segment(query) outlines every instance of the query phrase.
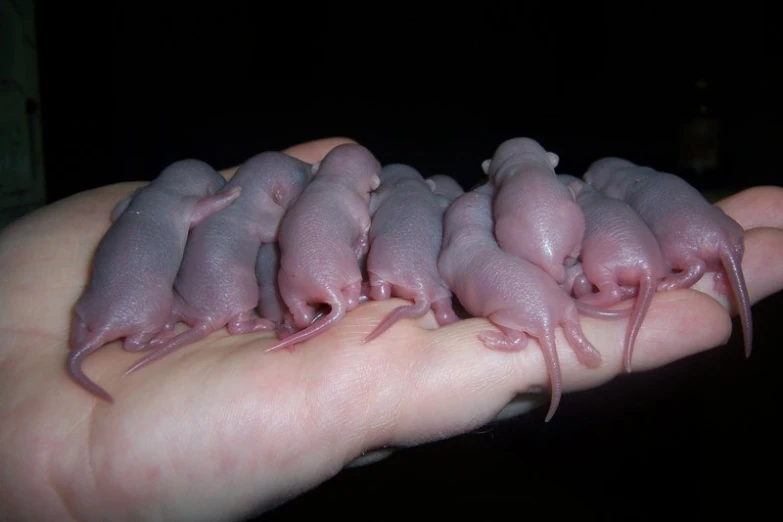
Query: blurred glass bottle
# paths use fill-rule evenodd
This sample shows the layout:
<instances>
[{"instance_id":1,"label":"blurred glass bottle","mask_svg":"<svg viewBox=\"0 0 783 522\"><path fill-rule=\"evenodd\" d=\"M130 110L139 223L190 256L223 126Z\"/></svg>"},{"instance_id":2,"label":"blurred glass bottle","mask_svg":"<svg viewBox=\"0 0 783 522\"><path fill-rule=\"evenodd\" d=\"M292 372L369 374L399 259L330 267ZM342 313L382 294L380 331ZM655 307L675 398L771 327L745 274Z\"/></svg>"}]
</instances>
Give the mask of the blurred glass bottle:
<instances>
[{"instance_id":1,"label":"blurred glass bottle","mask_svg":"<svg viewBox=\"0 0 783 522\"><path fill-rule=\"evenodd\" d=\"M716 90L711 82L702 76L694 83L685 104L680 131L680 144L679 167L681 173L700 186L713 188L720 183L721 169L722 165L721 156L721 117L717 103Z\"/></svg>"}]
</instances>

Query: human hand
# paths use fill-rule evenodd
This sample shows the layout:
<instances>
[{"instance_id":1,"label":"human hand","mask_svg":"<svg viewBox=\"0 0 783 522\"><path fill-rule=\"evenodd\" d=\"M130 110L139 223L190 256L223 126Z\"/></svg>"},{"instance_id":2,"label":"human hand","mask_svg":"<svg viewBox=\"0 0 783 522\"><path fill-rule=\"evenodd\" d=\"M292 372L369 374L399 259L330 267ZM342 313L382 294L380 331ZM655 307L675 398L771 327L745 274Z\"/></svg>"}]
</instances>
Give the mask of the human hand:
<instances>
[{"instance_id":1,"label":"human hand","mask_svg":"<svg viewBox=\"0 0 783 522\"><path fill-rule=\"evenodd\" d=\"M85 372L115 397L114 405L101 401L74 384L65 371L70 310L86 283L91 256L109 224L108 216L114 204L141 184L121 183L78 194L26 216L0 233L0 496L0 502L13 519L58 520L191 520L240 519L250 513L269 509L329 479L357 457L374 448L410 446L467 432L495 419L518 393L548 388L548 373L536 341L519 353L502 353L484 348L476 335L489 325L484 319L471 319L438 329L431 313L418 320L404 320L370 344L360 342L400 300L364 303L322 336L288 351L263 353L275 341L271 333L231 336L224 330L125 377L123 373L140 355L122 351L119 341L96 352L84 364ZM727 299L715 295L709 273L693 289L658 293L640 331L634 354L634 371L648 370L724 343L732 332ZM783 288L783 188L757 187L725 199L718 204L749 230L743 267L753 303ZM620 374L626 320L582 319L585 333L601 352L604 360L597 370L580 365L558 330L557 338L565 392L601 385ZM336 139L300 145L286 151L309 162L319 161L331 147L348 140Z\"/></svg>"}]
</instances>

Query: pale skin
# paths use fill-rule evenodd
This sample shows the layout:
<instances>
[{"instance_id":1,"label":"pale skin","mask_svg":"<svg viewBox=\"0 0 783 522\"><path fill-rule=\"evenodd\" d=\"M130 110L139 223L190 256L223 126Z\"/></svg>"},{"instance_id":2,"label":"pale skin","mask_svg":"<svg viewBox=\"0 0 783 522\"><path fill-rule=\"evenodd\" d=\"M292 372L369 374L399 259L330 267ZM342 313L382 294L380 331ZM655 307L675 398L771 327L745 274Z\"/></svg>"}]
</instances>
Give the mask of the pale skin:
<instances>
[{"instance_id":1,"label":"pale skin","mask_svg":"<svg viewBox=\"0 0 783 522\"><path fill-rule=\"evenodd\" d=\"M0 232L0 504L13 520L229 520L269 509L320 484L363 453L384 446L410 446L467 432L497 417L518 393L548 388L547 372L540 349L533 339L521 353L503 353L484 348L477 335L491 327L485 319L470 319L438 329L432 312L419 319L401 321L369 347L361 342L386 314L404 302L398 299L364 303L328 332L292 351L263 352L276 342L271 332L231 336L224 330L126 377L122 374L140 355L123 351L116 341L85 361L85 372L116 397L113 405L95 398L73 383L64 371L70 309L85 285L91 253L108 226L112 207L141 183L122 183L84 192L38 210ZM637 373L726 343L732 327L727 299L715 294L710 273L692 289L657 294L638 337L632 365ZM758 186L727 198L718 204L748 230L743 267L753 303L783 288L783 188ZM622 372L622 350L627 320L581 319L585 333L603 355L601 367L592 370L580 365L558 329L557 339L565 392L600 386ZM298 145L286 151L307 162L319 161L331 147L351 140L336 138ZM546 394L535 406L548 403Z\"/></svg>"}]
</instances>

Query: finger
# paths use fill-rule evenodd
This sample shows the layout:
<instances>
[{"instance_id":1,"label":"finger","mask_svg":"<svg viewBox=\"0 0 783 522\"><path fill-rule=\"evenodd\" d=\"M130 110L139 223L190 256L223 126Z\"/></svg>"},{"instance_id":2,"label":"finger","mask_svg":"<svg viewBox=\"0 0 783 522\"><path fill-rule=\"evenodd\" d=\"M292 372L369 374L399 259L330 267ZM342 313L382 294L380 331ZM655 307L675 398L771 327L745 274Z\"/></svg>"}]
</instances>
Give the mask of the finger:
<instances>
[{"instance_id":1,"label":"finger","mask_svg":"<svg viewBox=\"0 0 783 522\"><path fill-rule=\"evenodd\" d=\"M478 334L492 327L485 319L472 319L433 330L430 314L421 320L400 322L386 334L396 341L388 353L376 356L385 361L386 369L372 369L372 362L360 362L364 375L384 375L383 390L372 389L372 383L365 383L367 396L388 397L395 388L402 394L392 412L386 411L381 418L395 419L394 423L376 425L376 435L368 438L378 445L408 445L449 436L476 428L491 420L519 394L536 390L549 391L549 380L540 346L532 338L524 351L513 353L500 353L488 349L479 341ZM716 294L711 273L700 282L703 288L663 292L656 295L638 336L633 361L634 372L649 370L726 343L732 333L732 323L726 311L727 303ZM582 323L586 336L601 351L603 362L599 368L591 370L582 366L559 330L556 335L565 391L586 389L603 384L620 374L627 320L608 320L583 318ZM747 254L743 261L751 299L755 302L783 288L783 231L769 228L751 230L747 236ZM342 342L351 343L372 329L375 320L397 306L397 302L378 302L359 307L345 322ZM403 364L409 356L408 371L401 374L389 370ZM514 404L520 412L529 411L531 404L529 400ZM426 337L424 341L416 339L421 333ZM385 343L371 351L384 349ZM358 359L367 354L356 353ZM381 411L382 405L372 404Z\"/></svg>"},{"instance_id":2,"label":"finger","mask_svg":"<svg viewBox=\"0 0 783 522\"><path fill-rule=\"evenodd\" d=\"M766 227L783 228L783 187L773 186L760 186L747 189L719 201L717 205L742 225L746 230L758 227Z\"/></svg>"},{"instance_id":3,"label":"finger","mask_svg":"<svg viewBox=\"0 0 783 522\"><path fill-rule=\"evenodd\" d=\"M336 146L347 143L356 143L355 140L344 137L334 137L316 140L300 144L287 148L283 152L308 163L314 163L319 161L330 151ZM231 179L239 166L236 166L219 171L227 179Z\"/></svg>"}]
</instances>

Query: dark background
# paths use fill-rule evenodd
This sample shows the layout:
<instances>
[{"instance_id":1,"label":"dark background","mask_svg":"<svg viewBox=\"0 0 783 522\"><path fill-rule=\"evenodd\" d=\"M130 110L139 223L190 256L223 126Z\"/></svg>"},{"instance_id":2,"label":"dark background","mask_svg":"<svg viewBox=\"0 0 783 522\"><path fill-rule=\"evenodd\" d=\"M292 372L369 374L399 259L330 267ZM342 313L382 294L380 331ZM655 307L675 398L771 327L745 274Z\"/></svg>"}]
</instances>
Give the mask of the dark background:
<instances>
[{"instance_id":1,"label":"dark background","mask_svg":"<svg viewBox=\"0 0 783 522\"><path fill-rule=\"evenodd\" d=\"M360 7L223 1L203 4L128 3L105 12L81 10L71 3L37 2L41 104L49 202L111 182L153 179L170 161L197 156L219 169L237 165L255 153L323 137L348 136L369 147L382 162L407 162L426 174L449 173L469 188L481 174L480 165L503 139L530 136L561 156L560 171L580 174L594 159L613 154L681 174L702 190L719 194L761 184L781 184L779 154L783 128L781 113L781 3L676 4L640 7L627 2L579 3L529 1L499 8L488 2L443 5L364 4ZM764 472L779 476L779 434L771 420L778 403L772 363L781 336L774 326L782 300L779 294L754 307L757 339L751 360L743 359L738 327L730 344L652 372L624 377L593 391L567 395L553 421L543 425L544 409L479 432L402 452L374 466L349 470L264 517L276 521L311 514L355 517L430 512L448 516L470 509L487 516L569 515L587 519L630 520L744 510L746 518L762 507L781 512ZM719 166L698 174L680 162L683 125L698 115L700 105L721 124ZM700 78L708 83L704 93L694 87Z\"/></svg>"}]
</instances>

